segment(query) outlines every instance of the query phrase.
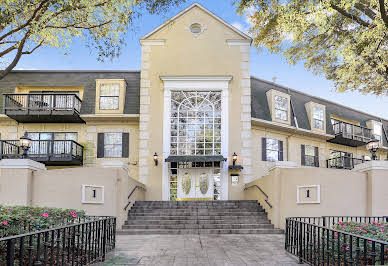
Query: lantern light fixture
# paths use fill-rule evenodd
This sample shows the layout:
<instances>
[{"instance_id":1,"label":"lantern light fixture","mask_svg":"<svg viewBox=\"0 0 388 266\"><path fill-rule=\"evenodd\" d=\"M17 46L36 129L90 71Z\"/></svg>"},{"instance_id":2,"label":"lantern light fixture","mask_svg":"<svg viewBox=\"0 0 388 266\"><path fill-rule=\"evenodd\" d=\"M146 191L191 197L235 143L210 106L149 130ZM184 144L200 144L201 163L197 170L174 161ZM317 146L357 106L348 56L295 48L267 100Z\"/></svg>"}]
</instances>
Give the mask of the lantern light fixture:
<instances>
[{"instance_id":1,"label":"lantern light fixture","mask_svg":"<svg viewBox=\"0 0 388 266\"><path fill-rule=\"evenodd\" d=\"M373 139L369 141L366 146L366 149L371 152L372 156L372 160L377 160L376 152L377 152L380 147L380 141L376 139Z\"/></svg>"},{"instance_id":2,"label":"lantern light fixture","mask_svg":"<svg viewBox=\"0 0 388 266\"><path fill-rule=\"evenodd\" d=\"M23 153L22 158L27 158L28 156L28 154L27 153L30 147L32 141L31 138L28 137L28 133L27 130L21 138L20 136L20 144L23 150Z\"/></svg>"},{"instance_id":3,"label":"lantern light fixture","mask_svg":"<svg viewBox=\"0 0 388 266\"><path fill-rule=\"evenodd\" d=\"M153 157L155 165L156 167L158 164L158 155L155 151L155 155L154 153Z\"/></svg>"},{"instance_id":4,"label":"lantern light fixture","mask_svg":"<svg viewBox=\"0 0 388 266\"><path fill-rule=\"evenodd\" d=\"M233 166L237 165L236 164L237 158L238 157L236 153L234 152L232 156Z\"/></svg>"}]
</instances>

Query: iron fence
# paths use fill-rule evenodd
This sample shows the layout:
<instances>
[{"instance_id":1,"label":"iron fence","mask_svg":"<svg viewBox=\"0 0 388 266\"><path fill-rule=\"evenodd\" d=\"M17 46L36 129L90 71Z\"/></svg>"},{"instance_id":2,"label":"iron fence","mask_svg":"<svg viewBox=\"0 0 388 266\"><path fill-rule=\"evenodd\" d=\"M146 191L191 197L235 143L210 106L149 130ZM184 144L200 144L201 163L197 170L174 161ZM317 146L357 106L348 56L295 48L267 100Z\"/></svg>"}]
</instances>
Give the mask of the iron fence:
<instances>
[{"instance_id":1,"label":"iron fence","mask_svg":"<svg viewBox=\"0 0 388 266\"><path fill-rule=\"evenodd\" d=\"M286 219L285 246L286 251L298 257L300 263L306 263L314 265L385 265L388 261L388 242L378 240L330 228L330 226L341 221L367 222L380 221L386 221L387 217L372 217L350 216L325 216L321 217L295 217Z\"/></svg>"},{"instance_id":2,"label":"iron fence","mask_svg":"<svg viewBox=\"0 0 388 266\"><path fill-rule=\"evenodd\" d=\"M371 140L373 137L372 130L368 128L357 125L352 124L340 121L338 122L333 124L333 130L335 135L341 135L346 138L358 140L363 142L367 142Z\"/></svg>"},{"instance_id":3,"label":"iron fence","mask_svg":"<svg viewBox=\"0 0 388 266\"><path fill-rule=\"evenodd\" d=\"M100 217L93 221L85 222L34 232L19 235L0 238L0 265L71 265L86 265L98 261L104 261L107 253L115 248L116 217Z\"/></svg>"},{"instance_id":4,"label":"iron fence","mask_svg":"<svg viewBox=\"0 0 388 266\"><path fill-rule=\"evenodd\" d=\"M327 160L327 168L346 169L350 170L352 169L357 165L365 162L365 160L357 158L354 158L350 156L337 156L339 157L332 158Z\"/></svg>"}]
</instances>

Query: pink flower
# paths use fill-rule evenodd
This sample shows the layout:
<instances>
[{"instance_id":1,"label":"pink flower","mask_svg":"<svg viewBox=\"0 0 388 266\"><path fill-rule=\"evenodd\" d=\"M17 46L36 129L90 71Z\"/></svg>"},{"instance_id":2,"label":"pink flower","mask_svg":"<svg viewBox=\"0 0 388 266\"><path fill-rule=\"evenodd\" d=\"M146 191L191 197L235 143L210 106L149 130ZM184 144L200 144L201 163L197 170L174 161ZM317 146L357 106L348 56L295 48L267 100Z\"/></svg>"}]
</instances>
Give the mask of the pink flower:
<instances>
[{"instance_id":1,"label":"pink flower","mask_svg":"<svg viewBox=\"0 0 388 266\"><path fill-rule=\"evenodd\" d=\"M360 231L360 229L356 229L356 231Z\"/></svg>"},{"instance_id":2,"label":"pink flower","mask_svg":"<svg viewBox=\"0 0 388 266\"><path fill-rule=\"evenodd\" d=\"M382 232L384 232L384 229L382 228L379 230Z\"/></svg>"},{"instance_id":3,"label":"pink flower","mask_svg":"<svg viewBox=\"0 0 388 266\"><path fill-rule=\"evenodd\" d=\"M368 231L365 230L361 230L366 233Z\"/></svg>"},{"instance_id":4,"label":"pink flower","mask_svg":"<svg viewBox=\"0 0 388 266\"><path fill-rule=\"evenodd\" d=\"M47 213L43 213L42 216L44 217L48 217L50 215Z\"/></svg>"},{"instance_id":5,"label":"pink flower","mask_svg":"<svg viewBox=\"0 0 388 266\"><path fill-rule=\"evenodd\" d=\"M8 225L8 221L4 220L3 223L3 225L7 226Z\"/></svg>"},{"instance_id":6,"label":"pink flower","mask_svg":"<svg viewBox=\"0 0 388 266\"><path fill-rule=\"evenodd\" d=\"M341 225L343 223L341 221L337 224Z\"/></svg>"},{"instance_id":7,"label":"pink flower","mask_svg":"<svg viewBox=\"0 0 388 266\"><path fill-rule=\"evenodd\" d=\"M73 215L75 214L75 211L73 211L69 212Z\"/></svg>"},{"instance_id":8,"label":"pink flower","mask_svg":"<svg viewBox=\"0 0 388 266\"><path fill-rule=\"evenodd\" d=\"M347 246L346 245L345 250L349 250L349 246Z\"/></svg>"},{"instance_id":9,"label":"pink flower","mask_svg":"<svg viewBox=\"0 0 388 266\"><path fill-rule=\"evenodd\" d=\"M72 214L73 219L74 218L77 218L77 215L76 214Z\"/></svg>"},{"instance_id":10,"label":"pink flower","mask_svg":"<svg viewBox=\"0 0 388 266\"><path fill-rule=\"evenodd\" d=\"M367 241L370 243L372 243L372 241Z\"/></svg>"},{"instance_id":11,"label":"pink flower","mask_svg":"<svg viewBox=\"0 0 388 266\"><path fill-rule=\"evenodd\" d=\"M375 225L376 225L376 222L371 223Z\"/></svg>"},{"instance_id":12,"label":"pink flower","mask_svg":"<svg viewBox=\"0 0 388 266\"><path fill-rule=\"evenodd\" d=\"M338 237L338 234L336 233L333 235L336 237Z\"/></svg>"},{"instance_id":13,"label":"pink flower","mask_svg":"<svg viewBox=\"0 0 388 266\"><path fill-rule=\"evenodd\" d=\"M344 229L347 227L344 225L341 227Z\"/></svg>"}]
</instances>

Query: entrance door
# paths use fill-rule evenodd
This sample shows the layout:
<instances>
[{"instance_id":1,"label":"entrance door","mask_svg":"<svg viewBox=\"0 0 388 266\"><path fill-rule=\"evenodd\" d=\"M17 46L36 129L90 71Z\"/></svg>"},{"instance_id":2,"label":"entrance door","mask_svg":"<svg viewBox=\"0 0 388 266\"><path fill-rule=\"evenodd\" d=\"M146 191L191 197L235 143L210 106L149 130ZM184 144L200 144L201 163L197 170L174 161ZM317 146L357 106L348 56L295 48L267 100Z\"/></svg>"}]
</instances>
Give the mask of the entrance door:
<instances>
[{"instance_id":1,"label":"entrance door","mask_svg":"<svg viewBox=\"0 0 388 266\"><path fill-rule=\"evenodd\" d=\"M213 174L213 169L204 168L202 169L192 169L178 169L178 200L213 200L214 186L214 182L212 172Z\"/></svg>"}]
</instances>

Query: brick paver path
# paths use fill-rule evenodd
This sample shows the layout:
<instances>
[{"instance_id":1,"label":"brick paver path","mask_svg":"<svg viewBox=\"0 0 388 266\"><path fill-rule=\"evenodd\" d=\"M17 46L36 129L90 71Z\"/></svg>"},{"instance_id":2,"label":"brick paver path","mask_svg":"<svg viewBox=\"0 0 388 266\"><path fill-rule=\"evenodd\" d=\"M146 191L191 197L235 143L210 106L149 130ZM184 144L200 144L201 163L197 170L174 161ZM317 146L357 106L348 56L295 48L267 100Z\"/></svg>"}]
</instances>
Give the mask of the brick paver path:
<instances>
[{"instance_id":1,"label":"brick paver path","mask_svg":"<svg viewBox=\"0 0 388 266\"><path fill-rule=\"evenodd\" d=\"M240 266L245 265L297 265L297 260L284 252L284 235L261 235L117 235L117 245L113 257L108 258L102 265L175 265L181 266L188 265L236 265Z\"/></svg>"}]
</instances>

